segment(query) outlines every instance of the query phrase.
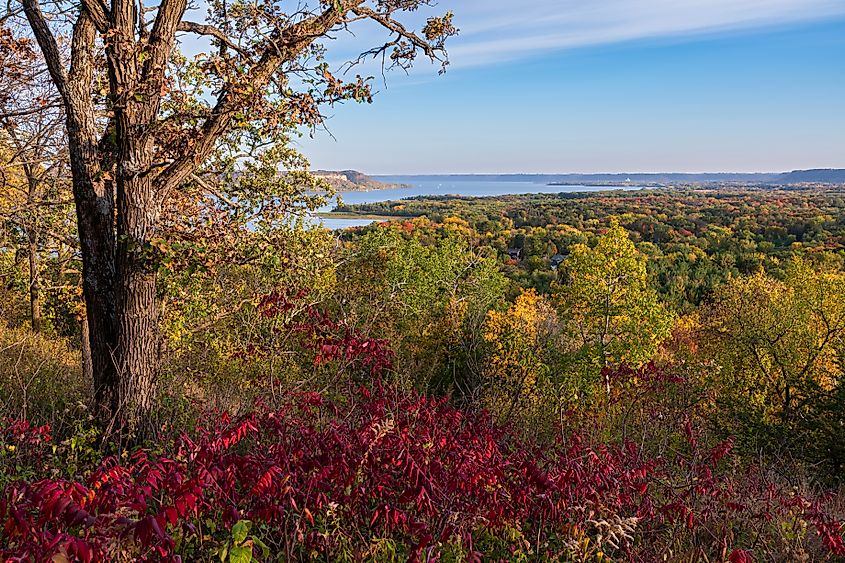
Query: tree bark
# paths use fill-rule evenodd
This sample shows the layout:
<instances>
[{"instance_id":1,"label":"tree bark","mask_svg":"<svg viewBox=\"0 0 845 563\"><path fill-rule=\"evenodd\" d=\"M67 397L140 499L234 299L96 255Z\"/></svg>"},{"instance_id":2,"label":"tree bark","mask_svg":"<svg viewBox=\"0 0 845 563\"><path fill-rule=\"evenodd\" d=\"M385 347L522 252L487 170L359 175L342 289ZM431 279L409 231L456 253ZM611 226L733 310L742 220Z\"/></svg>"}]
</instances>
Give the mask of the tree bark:
<instances>
[{"instance_id":1,"label":"tree bark","mask_svg":"<svg viewBox=\"0 0 845 563\"><path fill-rule=\"evenodd\" d=\"M28 231L28 251L29 273L29 288L30 306L31 328L36 333L41 332L42 328L42 310L39 271L39 259L36 235L33 228Z\"/></svg>"},{"instance_id":2,"label":"tree bark","mask_svg":"<svg viewBox=\"0 0 845 563\"><path fill-rule=\"evenodd\" d=\"M114 1L112 16L117 33L107 48L110 88L116 100L114 107L116 172L116 228L117 234L116 261L115 314L117 333L115 356L118 379L119 420L122 428L131 440L143 439L150 433L157 389L159 361L159 325L155 265L150 244L157 234L164 190L157 183L152 169L155 147L153 131L160 108L163 69L175 43L175 29L186 8L186 0L163 0L150 37L149 63L142 62L137 55L137 47L132 29L137 17L135 2Z\"/></svg>"},{"instance_id":3,"label":"tree bark","mask_svg":"<svg viewBox=\"0 0 845 563\"><path fill-rule=\"evenodd\" d=\"M102 175L101 162L103 157L97 131L96 114L90 90L94 77L94 66L96 30L90 17L82 10L73 32L71 69L60 90L65 101L71 170L83 267L83 293L87 312L96 417L106 437L115 427L118 404L117 384L118 376L115 360L116 338L117 334L115 310L115 219L113 185Z\"/></svg>"},{"instance_id":4,"label":"tree bark","mask_svg":"<svg viewBox=\"0 0 845 563\"><path fill-rule=\"evenodd\" d=\"M116 355L119 384L118 390L121 426L136 438L144 438L152 428L152 417L155 400L159 362L159 323L155 271L150 262L149 243L154 236L160 213L160 205L155 199L155 191L149 179L136 177L132 178L118 178L118 224L119 242L117 252L116 314L118 333Z\"/></svg>"},{"instance_id":5,"label":"tree bark","mask_svg":"<svg viewBox=\"0 0 845 563\"><path fill-rule=\"evenodd\" d=\"M94 382L94 374L90 341L90 334L87 314L82 314L80 318L81 342L81 364L83 376L83 379L88 382Z\"/></svg>"}]
</instances>

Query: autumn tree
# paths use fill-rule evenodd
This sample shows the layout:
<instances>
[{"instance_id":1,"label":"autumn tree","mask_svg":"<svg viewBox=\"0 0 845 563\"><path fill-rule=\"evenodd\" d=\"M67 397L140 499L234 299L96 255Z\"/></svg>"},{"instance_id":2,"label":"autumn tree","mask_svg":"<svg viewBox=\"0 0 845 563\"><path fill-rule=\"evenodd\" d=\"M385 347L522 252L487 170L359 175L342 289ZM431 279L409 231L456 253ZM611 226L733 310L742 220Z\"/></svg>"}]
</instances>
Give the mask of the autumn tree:
<instances>
[{"instance_id":1,"label":"autumn tree","mask_svg":"<svg viewBox=\"0 0 845 563\"><path fill-rule=\"evenodd\" d=\"M504 422L516 416L541 406L543 397L551 390L550 376L555 362L556 344L560 330L554 308L547 300L533 289L523 291L506 311L490 311L483 327L483 336L490 349L485 374L486 379L485 392L487 406Z\"/></svg>"},{"instance_id":2,"label":"autumn tree","mask_svg":"<svg viewBox=\"0 0 845 563\"><path fill-rule=\"evenodd\" d=\"M499 270L493 253L477 245L463 230L464 226L453 221L436 227L423 218L410 223L376 226L347 245L340 257L337 275L338 280L334 306L350 324L371 337L386 338L392 343L397 355L397 377L407 386L442 393L451 393L467 401L474 400L484 362L480 339L481 327L490 308L502 299L506 282Z\"/></svg>"},{"instance_id":3,"label":"autumn tree","mask_svg":"<svg viewBox=\"0 0 845 563\"><path fill-rule=\"evenodd\" d=\"M371 94L366 80L360 77L346 84L332 75L322 58L326 39L366 20L383 28L390 38L364 54L381 58L388 64L407 68L420 53L445 64L445 40L456 33L450 14L423 20L418 33L398 19L429 5L429 1L339 0L291 4L212 1L203 21L191 21L186 0L165 0L151 7L132 0L67 2L60 0L43 5L37 0L21 0L28 21L64 107L84 272L84 289L95 375L94 388L99 418L105 427L112 421L131 431L141 428L154 405L159 342L154 242L161 235L166 205L188 185L203 185L203 174L211 164L243 162L244 147L260 155L278 143L284 144L294 128L319 124L321 104L350 99L367 102ZM205 45L209 48L190 62L176 52L177 37L192 35L192 45ZM59 46L62 34L70 35L69 64L63 60Z\"/></svg>"},{"instance_id":4,"label":"autumn tree","mask_svg":"<svg viewBox=\"0 0 845 563\"><path fill-rule=\"evenodd\" d=\"M797 258L788 265L783 281L761 274L736 279L719 291L713 304L704 311L701 338L703 353L722 367L717 378L720 402L725 416L721 421L727 432L736 433L760 444L781 447L786 444L801 450L822 450L840 440L841 429L835 419L842 420L842 365L845 340L845 276L839 271L817 271L804 261ZM838 446L839 464L845 462L842 449ZM833 440L824 440L818 436L829 436Z\"/></svg>"},{"instance_id":5,"label":"autumn tree","mask_svg":"<svg viewBox=\"0 0 845 563\"><path fill-rule=\"evenodd\" d=\"M64 132L64 117L58 97L34 44L7 31L3 42L12 57L0 62L4 70L0 74L0 207L6 241L26 260L28 271L28 292L31 328L37 332L43 327L45 285L55 290L65 287L65 270L72 266L76 244L71 217L73 212L67 163L67 147ZM43 260L51 261L50 272L45 271ZM53 279L43 279L48 272Z\"/></svg>"},{"instance_id":6,"label":"autumn tree","mask_svg":"<svg viewBox=\"0 0 845 563\"><path fill-rule=\"evenodd\" d=\"M634 366L639 366L653 357L660 342L668 336L673 319L659 301L656 294L648 285L645 257L640 254L624 229L615 220L592 248L583 244L574 244L563 264L562 281L555 289L559 312L570 336L577 344L578 353L595 369L608 365L625 363ZM605 380L605 386L609 392L609 382Z\"/></svg>"}]
</instances>

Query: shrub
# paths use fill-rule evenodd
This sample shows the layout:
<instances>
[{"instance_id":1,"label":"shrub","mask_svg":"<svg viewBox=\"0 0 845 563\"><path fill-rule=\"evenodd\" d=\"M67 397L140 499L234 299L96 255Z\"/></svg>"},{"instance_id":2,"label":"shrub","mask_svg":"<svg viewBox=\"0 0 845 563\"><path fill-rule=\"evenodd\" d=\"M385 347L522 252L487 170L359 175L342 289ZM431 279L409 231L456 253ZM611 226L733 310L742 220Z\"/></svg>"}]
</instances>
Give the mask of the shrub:
<instances>
[{"instance_id":1,"label":"shrub","mask_svg":"<svg viewBox=\"0 0 845 563\"><path fill-rule=\"evenodd\" d=\"M23 479L6 487L0 506L0 552L4 557L41 560L202 560L213 556L232 561L319 559L329 561L597 560L607 557L637 561L669 558L747 561L751 558L820 559L830 554L845 556L842 523L829 514L836 499L801 495L772 481L759 467L736 472L730 463L731 441L707 447L690 423L681 428L683 439L672 456L649 456L633 443L592 443L574 434L546 447L518 438L483 414L468 413L436 400L377 384L351 390L342 404L315 393L288 394L282 408L262 409L236 419L221 414L157 453L145 448L124 457L105 459L82 479ZM18 448L42 462L52 454L41 429L24 429L12 434Z\"/></svg>"}]
</instances>

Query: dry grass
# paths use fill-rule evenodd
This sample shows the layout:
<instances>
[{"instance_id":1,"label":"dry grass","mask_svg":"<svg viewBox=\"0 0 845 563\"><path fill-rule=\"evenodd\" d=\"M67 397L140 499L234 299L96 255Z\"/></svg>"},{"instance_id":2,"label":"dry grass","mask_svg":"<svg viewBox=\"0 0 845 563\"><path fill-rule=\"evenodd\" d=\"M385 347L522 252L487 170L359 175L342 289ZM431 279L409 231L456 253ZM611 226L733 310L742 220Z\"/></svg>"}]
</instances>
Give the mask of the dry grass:
<instances>
[{"instance_id":1,"label":"dry grass","mask_svg":"<svg viewBox=\"0 0 845 563\"><path fill-rule=\"evenodd\" d=\"M82 416L87 408L87 399L90 395L89 384L83 380L80 362L80 352L72 347L65 339L48 337L34 333L25 328L8 328L0 324L0 417L25 420L41 424L50 423L55 434L60 434Z\"/></svg>"}]
</instances>

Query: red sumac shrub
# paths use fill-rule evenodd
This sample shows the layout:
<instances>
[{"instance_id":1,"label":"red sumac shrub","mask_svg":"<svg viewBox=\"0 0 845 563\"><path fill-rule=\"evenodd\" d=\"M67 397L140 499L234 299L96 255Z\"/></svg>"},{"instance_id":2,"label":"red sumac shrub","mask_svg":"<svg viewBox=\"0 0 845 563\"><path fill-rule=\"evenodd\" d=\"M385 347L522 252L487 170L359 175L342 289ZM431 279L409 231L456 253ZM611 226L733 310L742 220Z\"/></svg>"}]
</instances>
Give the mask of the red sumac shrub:
<instances>
[{"instance_id":1,"label":"red sumac shrub","mask_svg":"<svg viewBox=\"0 0 845 563\"><path fill-rule=\"evenodd\" d=\"M706 554L711 560L752 561L777 544L770 534L793 520L810 527L812 535L797 527L802 548L843 555L842 524L827 513L825 499L806 499L763 480L753 469L734 477L722 473L730 454L730 443L701 448L691 427L687 447L673 459L646 457L634 443L592 445L575 435L545 446L517 439L482 413L468 413L437 400L375 384L352 393L342 405L314 393L290 394L283 408L258 411L237 419L221 416L179 439L161 455L141 449L124 458L106 458L79 483L56 479L21 480L6 487L0 506L0 554L11 560L48 560L58 554L72 561L207 559L228 545L250 546L259 560L267 548L273 559L376 560L394 557L431 561L460 552L466 560L527 558L552 561L595 556L599 551L622 559L646 561L693 553ZM233 539L232 526L241 519L251 521L253 537Z\"/></svg>"}]
</instances>

